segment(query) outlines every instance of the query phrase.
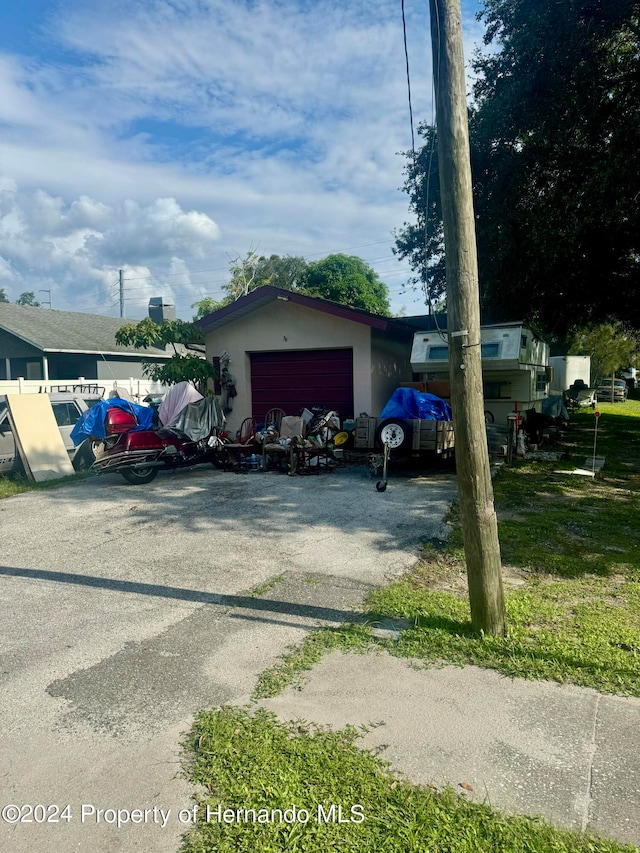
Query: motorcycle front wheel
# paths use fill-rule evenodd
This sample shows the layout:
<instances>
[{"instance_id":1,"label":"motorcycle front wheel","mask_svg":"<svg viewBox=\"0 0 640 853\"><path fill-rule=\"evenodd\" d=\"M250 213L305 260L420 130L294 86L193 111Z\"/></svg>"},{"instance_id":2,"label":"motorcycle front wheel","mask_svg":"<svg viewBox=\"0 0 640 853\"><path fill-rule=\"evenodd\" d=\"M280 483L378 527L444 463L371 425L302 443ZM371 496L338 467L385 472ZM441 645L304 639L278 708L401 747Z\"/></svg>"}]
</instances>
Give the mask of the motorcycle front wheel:
<instances>
[{"instance_id":1,"label":"motorcycle front wheel","mask_svg":"<svg viewBox=\"0 0 640 853\"><path fill-rule=\"evenodd\" d=\"M155 479L158 473L158 467L148 467L144 468L140 468L126 468L119 472L126 481L131 484L145 484L150 482Z\"/></svg>"}]
</instances>

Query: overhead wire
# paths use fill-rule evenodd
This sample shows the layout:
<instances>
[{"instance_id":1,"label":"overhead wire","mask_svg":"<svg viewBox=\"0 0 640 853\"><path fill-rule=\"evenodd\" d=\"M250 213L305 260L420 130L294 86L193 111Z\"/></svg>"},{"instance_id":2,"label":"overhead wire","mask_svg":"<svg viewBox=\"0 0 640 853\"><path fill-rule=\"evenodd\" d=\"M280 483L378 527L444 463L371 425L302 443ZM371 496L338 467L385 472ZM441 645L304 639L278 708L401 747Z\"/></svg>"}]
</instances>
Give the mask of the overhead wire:
<instances>
[{"instance_id":1,"label":"overhead wire","mask_svg":"<svg viewBox=\"0 0 640 853\"><path fill-rule=\"evenodd\" d=\"M431 195L431 175L435 145L435 99L436 75L432 73L432 112L431 125L432 129L427 167L426 182L424 201L423 223L420 222L421 218L419 199L420 195L418 181L418 159L415 146L415 136L411 88L411 81L405 8L405 0L401 0L402 21L406 71L411 140L412 167L412 175L417 206L418 227L422 229L424 257L422 279L423 277L423 288L428 314L433 314L429 280L429 203ZM433 5L436 19L437 43L436 68L440 69L440 14L438 0L434 0ZM438 332L443 336L441 331L438 327Z\"/></svg>"}]
</instances>

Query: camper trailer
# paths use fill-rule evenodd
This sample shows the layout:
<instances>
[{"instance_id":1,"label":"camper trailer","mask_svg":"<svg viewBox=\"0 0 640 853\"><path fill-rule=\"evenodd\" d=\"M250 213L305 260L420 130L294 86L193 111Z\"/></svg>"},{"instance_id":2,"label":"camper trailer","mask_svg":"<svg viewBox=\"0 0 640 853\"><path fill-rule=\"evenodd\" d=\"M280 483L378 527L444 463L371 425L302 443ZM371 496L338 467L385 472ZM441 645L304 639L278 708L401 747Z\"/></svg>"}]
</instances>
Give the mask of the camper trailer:
<instances>
[{"instance_id":1,"label":"camper trailer","mask_svg":"<svg viewBox=\"0 0 640 853\"><path fill-rule=\"evenodd\" d=\"M507 424L507 415L515 410L523 412L532 408L540 412L542 402L548 395L552 372L548 365L549 359L549 346L537 337L529 327L521 322L481 326L481 345L483 380L486 418L501 424ZM439 329L415 333L411 358L412 369L421 381L435 381L449 378L448 345L446 330L441 324Z\"/></svg>"},{"instance_id":2,"label":"camper trailer","mask_svg":"<svg viewBox=\"0 0 640 853\"><path fill-rule=\"evenodd\" d=\"M553 376L549 391L561 393L567 390L577 381L581 381L588 387L590 384L591 362L590 356L578 355L567 355L550 357L549 362L553 370Z\"/></svg>"}]
</instances>

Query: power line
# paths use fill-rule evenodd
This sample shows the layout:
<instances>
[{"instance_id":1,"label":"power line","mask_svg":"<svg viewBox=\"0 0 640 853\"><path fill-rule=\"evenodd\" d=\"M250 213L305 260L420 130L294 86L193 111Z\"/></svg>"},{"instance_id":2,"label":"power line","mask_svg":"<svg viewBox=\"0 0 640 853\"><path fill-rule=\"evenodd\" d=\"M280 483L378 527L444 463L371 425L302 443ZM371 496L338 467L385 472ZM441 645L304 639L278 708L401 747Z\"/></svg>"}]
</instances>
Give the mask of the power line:
<instances>
[{"instance_id":1,"label":"power line","mask_svg":"<svg viewBox=\"0 0 640 853\"><path fill-rule=\"evenodd\" d=\"M188 275L189 277L202 274L221 271L228 272L229 266L221 267L175 273L159 273L155 274L151 273L146 276L124 277L124 282L135 281L149 281L153 279L175 277ZM314 253L304 257L307 258L314 258L323 257L333 254L341 254L370 246L386 244L394 242L392 238L388 238L345 248Z\"/></svg>"}]
</instances>

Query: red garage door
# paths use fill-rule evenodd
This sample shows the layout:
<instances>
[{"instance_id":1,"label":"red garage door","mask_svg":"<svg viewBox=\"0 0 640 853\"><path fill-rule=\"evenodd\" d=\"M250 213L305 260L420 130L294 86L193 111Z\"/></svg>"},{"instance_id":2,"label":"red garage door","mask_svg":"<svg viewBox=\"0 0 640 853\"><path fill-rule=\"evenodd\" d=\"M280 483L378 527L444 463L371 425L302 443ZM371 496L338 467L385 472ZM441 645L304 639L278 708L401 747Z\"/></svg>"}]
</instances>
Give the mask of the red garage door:
<instances>
[{"instance_id":1,"label":"red garage door","mask_svg":"<svg viewBox=\"0 0 640 853\"><path fill-rule=\"evenodd\" d=\"M338 411L342 419L353 417L353 355L351 348L340 349L251 353L252 414L259 422L271 407L280 407L288 414L298 414L304 407L321 406Z\"/></svg>"}]
</instances>

